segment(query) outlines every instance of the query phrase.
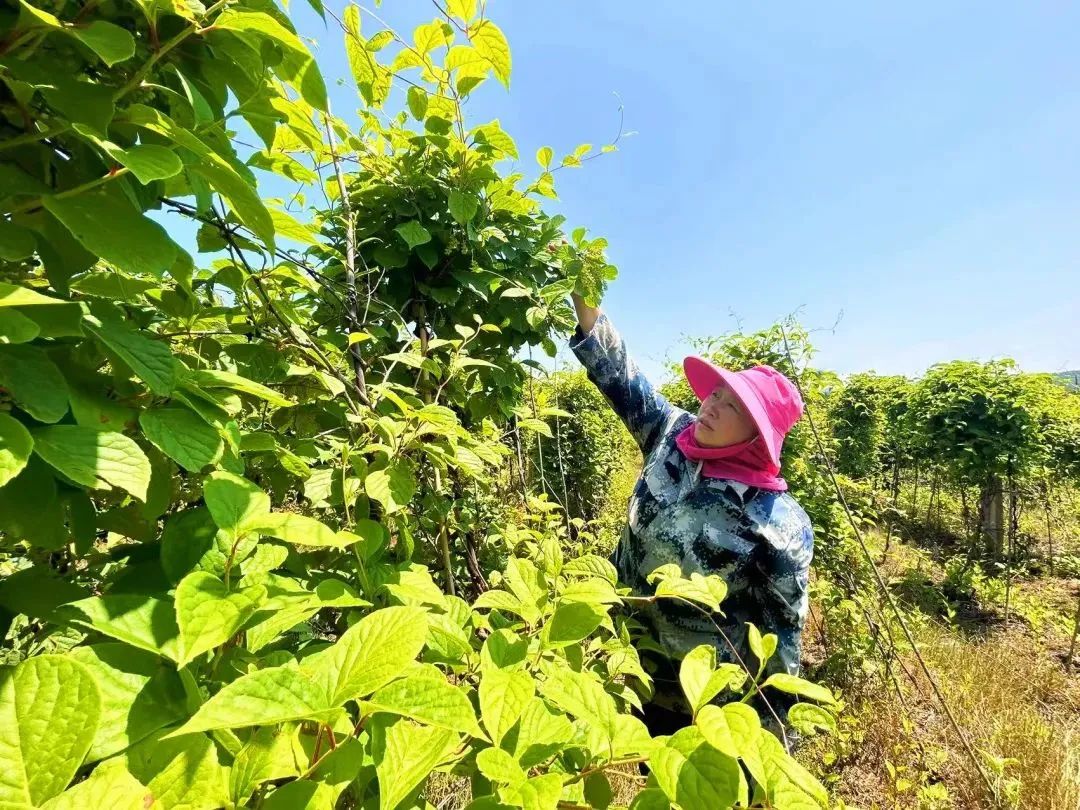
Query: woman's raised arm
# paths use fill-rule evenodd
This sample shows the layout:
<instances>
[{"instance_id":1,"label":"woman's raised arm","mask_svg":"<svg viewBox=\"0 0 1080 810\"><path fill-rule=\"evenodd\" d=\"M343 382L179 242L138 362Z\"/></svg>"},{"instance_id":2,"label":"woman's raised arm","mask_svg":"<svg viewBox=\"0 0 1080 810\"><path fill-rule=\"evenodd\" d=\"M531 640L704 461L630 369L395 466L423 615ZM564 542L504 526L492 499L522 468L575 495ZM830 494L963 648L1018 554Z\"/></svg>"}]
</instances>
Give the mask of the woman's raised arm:
<instances>
[{"instance_id":1,"label":"woman's raised arm","mask_svg":"<svg viewBox=\"0 0 1080 810\"><path fill-rule=\"evenodd\" d=\"M624 341L607 318L598 308L589 306L578 296L574 295L573 300L580 325L569 346L586 369L588 377L608 400L643 452L648 455L667 431L672 422L681 412L655 391L651 384L627 353Z\"/></svg>"}]
</instances>

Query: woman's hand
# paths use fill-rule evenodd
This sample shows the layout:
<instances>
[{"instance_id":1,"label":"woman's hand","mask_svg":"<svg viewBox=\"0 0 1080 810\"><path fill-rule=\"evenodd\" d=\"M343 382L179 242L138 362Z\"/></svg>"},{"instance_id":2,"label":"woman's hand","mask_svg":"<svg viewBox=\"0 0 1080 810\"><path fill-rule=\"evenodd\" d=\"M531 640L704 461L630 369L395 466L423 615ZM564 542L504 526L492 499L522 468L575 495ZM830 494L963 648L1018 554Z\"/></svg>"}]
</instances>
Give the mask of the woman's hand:
<instances>
[{"instance_id":1,"label":"woman's hand","mask_svg":"<svg viewBox=\"0 0 1080 810\"><path fill-rule=\"evenodd\" d=\"M597 307L592 307L587 304L581 296L574 292L571 296L576 312L579 325L583 333L587 334L592 331L596 321L601 314L601 310Z\"/></svg>"}]
</instances>

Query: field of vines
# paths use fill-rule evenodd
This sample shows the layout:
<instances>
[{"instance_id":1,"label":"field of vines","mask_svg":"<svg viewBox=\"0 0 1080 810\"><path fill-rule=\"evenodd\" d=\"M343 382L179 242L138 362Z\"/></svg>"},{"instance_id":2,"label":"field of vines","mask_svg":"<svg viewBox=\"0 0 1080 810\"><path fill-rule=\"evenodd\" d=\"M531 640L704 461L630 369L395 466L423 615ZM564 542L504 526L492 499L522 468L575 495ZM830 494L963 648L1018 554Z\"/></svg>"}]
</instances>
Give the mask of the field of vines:
<instances>
[{"instance_id":1,"label":"field of vines","mask_svg":"<svg viewBox=\"0 0 1080 810\"><path fill-rule=\"evenodd\" d=\"M0 809L215 810L667 808L1078 808L1080 799L1080 395L1061 378L1021 373L1009 363L944 362L915 380L864 374L843 378L815 367L809 333L792 321L752 334L701 336L697 350L734 369L768 362L798 381L809 411L785 445L785 477L814 522L816 547L802 677L768 673L777 637L750 630L754 659L735 667L701 646L679 663L679 681L692 714L674 735L653 737L639 715L654 686L645 652L658 646L635 614L645 604L671 599L708 617L724 609L724 579L668 564L651 576L652 593L631 593L608 560L642 459L585 375L554 362L576 325L570 294L597 305L616 276L605 239L549 213L558 175L617 150L617 143L523 156L498 120L471 120L468 97L510 85L513 58L493 3L438 0L412 30L390 31L372 8L307 0L347 52L349 75L326 75L282 5L265 0L14 0L0 7ZM354 85L357 116L331 113L326 83ZM757 709L779 695L790 705L785 734ZM663 390L674 404L696 410L692 393L674 372Z\"/></svg>"}]
</instances>

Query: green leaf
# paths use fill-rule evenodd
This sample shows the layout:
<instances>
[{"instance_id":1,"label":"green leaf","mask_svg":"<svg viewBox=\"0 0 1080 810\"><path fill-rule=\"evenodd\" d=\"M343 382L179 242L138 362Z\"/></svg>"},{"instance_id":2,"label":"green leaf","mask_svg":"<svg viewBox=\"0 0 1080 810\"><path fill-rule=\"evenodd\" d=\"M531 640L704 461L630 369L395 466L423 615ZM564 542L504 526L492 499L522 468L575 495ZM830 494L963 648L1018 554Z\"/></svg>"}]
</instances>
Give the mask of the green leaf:
<instances>
[{"instance_id":1,"label":"green leaf","mask_svg":"<svg viewBox=\"0 0 1080 810\"><path fill-rule=\"evenodd\" d=\"M759 672L764 669L765 665L775 652L779 640L775 634L768 634L763 637L757 627L748 623L748 637L749 645L752 651L757 658L759 663Z\"/></svg>"},{"instance_id":2,"label":"green leaf","mask_svg":"<svg viewBox=\"0 0 1080 810\"><path fill-rule=\"evenodd\" d=\"M130 328L125 322L115 319L103 321L88 315L84 320L87 329L116 354L143 380L154 393L164 397L171 394L176 385L176 362L166 341L153 339L146 334Z\"/></svg>"},{"instance_id":3,"label":"green leaf","mask_svg":"<svg viewBox=\"0 0 1080 810\"><path fill-rule=\"evenodd\" d=\"M450 14L458 18L467 23L471 21L476 16L477 6L477 0L447 0L446 7Z\"/></svg>"},{"instance_id":4,"label":"green leaf","mask_svg":"<svg viewBox=\"0 0 1080 810\"><path fill-rule=\"evenodd\" d=\"M456 189L452 189L449 194L448 207L451 215L455 221L464 226L471 222L479 209L479 200L472 193Z\"/></svg>"},{"instance_id":5,"label":"green leaf","mask_svg":"<svg viewBox=\"0 0 1080 810\"><path fill-rule=\"evenodd\" d=\"M774 673L763 683L762 687L771 687L786 693L793 694L809 698L818 702L832 705L836 705L836 700L831 691L827 688L787 673Z\"/></svg>"},{"instance_id":6,"label":"green leaf","mask_svg":"<svg viewBox=\"0 0 1080 810\"><path fill-rule=\"evenodd\" d=\"M417 725L407 719L400 719L386 729L374 746L374 758L379 790L379 810L393 810L445 759L458 747L460 736L447 729Z\"/></svg>"},{"instance_id":7,"label":"green leaf","mask_svg":"<svg viewBox=\"0 0 1080 810\"><path fill-rule=\"evenodd\" d=\"M257 531L300 546L342 548L349 544L348 537L343 537L319 521L296 513L274 512L259 519L254 527Z\"/></svg>"},{"instance_id":8,"label":"green leaf","mask_svg":"<svg viewBox=\"0 0 1080 810\"><path fill-rule=\"evenodd\" d=\"M614 792L607 777L603 772L590 774L584 781L584 794L586 801L590 806L599 810L606 810L611 804L614 799Z\"/></svg>"},{"instance_id":9,"label":"green leaf","mask_svg":"<svg viewBox=\"0 0 1080 810\"><path fill-rule=\"evenodd\" d=\"M407 103L410 111L414 118L419 121L423 121L425 117L428 107L428 99L427 94L422 87L411 86L407 93Z\"/></svg>"},{"instance_id":10,"label":"green leaf","mask_svg":"<svg viewBox=\"0 0 1080 810\"><path fill-rule=\"evenodd\" d=\"M512 60L509 45L503 32L490 20L484 20L470 29L470 37L473 47L491 66L496 76L505 86L509 88Z\"/></svg>"},{"instance_id":11,"label":"green leaf","mask_svg":"<svg viewBox=\"0 0 1080 810\"><path fill-rule=\"evenodd\" d=\"M202 177L223 197L227 200L236 217L258 237L269 250L273 251L275 244L274 222L270 211L259 196L255 188L230 165L216 154L209 152L187 167L193 172Z\"/></svg>"},{"instance_id":12,"label":"green leaf","mask_svg":"<svg viewBox=\"0 0 1080 810\"><path fill-rule=\"evenodd\" d=\"M325 689L332 705L339 705L350 699L366 696L404 674L423 648L427 637L427 623L424 610L416 607L395 606L381 609L366 615L344 633L333 646L306 659L302 665L303 670Z\"/></svg>"},{"instance_id":13,"label":"green leaf","mask_svg":"<svg viewBox=\"0 0 1080 810\"><path fill-rule=\"evenodd\" d=\"M0 345L0 387L4 388L19 407L41 422L52 423L59 421L68 412L69 392L63 374L43 349L34 346L20 345Z\"/></svg>"},{"instance_id":14,"label":"green leaf","mask_svg":"<svg viewBox=\"0 0 1080 810\"><path fill-rule=\"evenodd\" d=\"M67 656L42 655L25 660L16 667L0 670L0 773L0 805L15 807L39 806L65 789L75 775L92 743L101 712L101 700L99 691L87 669Z\"/></svg>"},{"instance_id":15,"label":"green leaf","mask_svg":"<svg viewBox=\"0 0 1080 810\"><path fill-rule=\"evenodd\" d=\"M577 643L593 633L608 616L606 609L599 605L583 601L563 602L557 607L552 616L544 626L541 636L542 643L546 649L556 649Z\"/></svg>"},{"instance_id":16,"label":"green leaf","mask_svg":"<svg viewBox=\"0 0 1080 810\"><path fill-rule=\"evenodd\" d=\"M236 8L228 8L214 20L214 28L235 31L248 41L251 34L274 41L284 50L284 59L273 69L301 93L303 99L320 111L327 111L326 87L316 63L299 37L268 14Z\"/></svg>"},{"instance_id":17,"label":"green leaf","mask_svg":"<svg viewBox=\"0 0 1080 810\"><path fill-rule=\"evenodd\" d=\"M536 154L536 159L539 165L545 170L549 169L553 156L553 152L552 148L548 146L544 146L539 149Z\"/></svg>"},{"instance_id":18,"label":"green leaf","mask_svg":"<svg viewBox=\"0 0 1080 810\"><path fill-rule=\"evenodd\" d=\"M128 769L160 803L153 808L186 808L190 810L227 807L228 803L228 771L220 762L217 748L209 737L204 735L192 735L179 739L147 739L130 749L124 759Z\"/></svg>"},{"instance_id":19,"label":"green leaf","mask_svg":"<svg viewBox=\"0 0 1080 810\"><path fill-rule=\"evenodd\" d=\"M531 675L522 670L491 669L484 673L479 683L479 700L482 720L494 744L499 745L503 737L517 722L535 694L535 682Z\"/></svg>"},{"instance_id":20,"label":"green leaf","mask_svg":"<svg viewBox=\"0 0 1080 810\"><path fill-rule=\"evenodd\" d=\"M44 810L86 810L90 808L107 808L111 810L154 810L160 806L151 790L139 782L121 763L97 766L85 781L80 782L43 805Z\"/></svg>"},{"instance_id":21,"label":"green leaf","mask_svg":"<svg viewBox=\"0 0 1080 810\"><path fill-rule=\"evenodd\" d=\"M424 670L397 680L379 689L365 702L372 710L386 712L407 717L422 723L468 734L475 737L483 736L468 698L463 691L446 681L445 676L437 670Z\"/></svg>"},{"instance_id":22,"label":"green leaf","mask_svg":"<svg viewBox=\"0 0 1080 810\"><path fill-rule=\"evenodd\" d=\"M30 459L21 473L0 488L0 528L8 537L24 540L32 545L49 550L59 549L71 540L65 523L62 504L57 495L57 484L52 469L36 456Z\"/></svg>"},{"instance_id":23,"label":"green leaf","mask_svg":"<svg viewBox=\"0 0 1080 810\"><path fill-rule=\"evenodd\" d=\"M104 596L92 597L67 604L61 610L65 618L74 624L87 626L105 635L144 650L176 660L179 631L172 602L140 594L109 594Z\"/></svg>"},{"instance_id":24,"label":"green leaf","mask_svg":"<svg viewBox=\"0 0 1080 810\"><path fill-rule=\"evenodd\" d=\"M716 662L716 651L713 646L707 644L696 647L684 656L679 669L679 678L682 689L693 712L695 712L711 698L704 696L710 678L715 670Z\"/></svg>"},{"instance_id":25,"label":"green leaf","mask_svg":"<svg viewBox=\"0 0 1080 810\"><path fill-rule=\"evenodd\" d=\"M574 738L574 727L566 716L552 709L541 698L537 697L529 702L522 714L516 736L511 732L507 739L514 737L514 754L523 767L528 768L534 767L560 751Z\"/></svg>"},{"instance_id":26,"label":"green leaf","mask_svg":"<svg viewBox=\"0 0 1080 810\"><path fill-rule=\"evenodd\" d=\"M493 782L505 784L517 784L525 782L528 778L526 773L510 754L499 748L485 748L476 755L476 767L484 777Z\"/></svg>"},{"instance_id":27,"label":"green leaf","mask_svg":"<svg viewBox=\"0 0 1080 810\"><path fill-rule=\"evenodd\" d=\"M15 224L8 220L0 219L0 258L9 261L18 261L29 257L34 253L36 244L34 236L32 232Z\"/></svg>"},{"instance_id":28,"label":"green leaf","mask_svg":"<svg viewBox=\"0 0 1080 810\"><path fill-rule=\"evenodd\" d=\"M194 572L187 575L176 588L175 607L180 636L178 666L185 666L200 655L219 646L237 633L254 613L266 595L266 590L261 584L231 592L222 581L207 572Z\"/></svg>"},{"instance_id":29,"label":"green leaf","mask_svg":"<svg viewBox=\"0 0 1080 810\"><path fill-rule=\"evenodd\" d=\"M77 647L68 654L88 669L98 687L101 697L101 718L86 760L92 762L104 759L122 751L139 742L157 730L185 717L183 688L176 671L155 655L118 642L107 642Z\"/></svg>"},{"instance_id":30,"label":"green leaf","mask_svg":"<svg viewBox=\"0 0 1080 810\"><path fill-rule=\"evenodd\" d=\"M42 202L51 214L57 218L86 249L124 271L132 273L160 273L172 266L179 250L162 226L144 216L122 196L94 190L64 197L56 195L44 197ZM108 227L101 227L104 222L110 223Z\"/></svg>"},{"instance_id":31,"label":"green leaf","mask_svg":"<svg viewBox=\"0 0 1080 810\"><path fill-rule=\"evenodd\" d=\"M40 328L34 320L24 315L18 310L11 308L0 308L0 344L18 344L27 343L38 337L40 333Z\"/></svg>"},{"instance_id":32,"label":"green leaf","mask_svg":"<svg viewBox=\"0 0 1080 810\"><path fill-rule=\"evenodd\" d=\"M218 462L224 451L224 443L219 433L191 410L184 408L170 407L145 410L138 418L146 438L186 470L197 473L207 466Z\"/></svg>"},{"instance_id":33,"label":"green leaf","mask_svg":"<svg viewBox=\"0 0 1080 810\"><path fill-rule=\"evenodd\" d=\"M86 27L76 26L66 30L90 48L109 66L125 61L133 56L135 51L135 41L131 34L126 30L112 23L101 20L95 20Z\"/></svg>"},{"instance_id":34,"label":"green leaf","mask_svg":"<svg viewBox=\"0 0 1080 810\"><path fill-rule=\"evenodd\" d=\"M786 753L782 744L774 735L762 729L758 736L759 755L764 768L764 779L755 789L754 804L761 803L761 793L768 797L768 805L796 810L815 810L829 807L828 793L813 775Z\"/></svg>"},{"instance_id":35,"label":"green leaf","mask_svg":"<svg viewBox=\"0 0 1080 810\"><path fill-rule=\"evenodd\" d=\"M787 719L793 728L806 735L813 735L818 729L836 733L837 727L836 719L830 711L818 705L800 702L789 708Z\"/></svg>"},{"instance_id":36,"label":"green leaf","mask_svg":"<svg viewBox=\"0 0 1080 810\"><path fill-rule=\"evenodd\" d=\"M7 414L0 412L0 488L22 472L30 457L33 447L33 439L28 430L18 421Z\"/></svg>"},{"instance_id":37,"label":"green leaf","mask_svg":"<svg viewBox=\"0 0 1080 810\"><path fill-rule=\"evenodd\" d=\"M661 789L657 788L646 788L635 795L634 799L630 805L630 810L671 810L671 804L667 797Z\"/></svg>"},{"instance_id":38,"label":"green leaf","mask_svg":"<svg viewBox=\"0 0 1080 810\"><path fill-rule=\"evenodd\" d=\"M156 180L163 180L178 175L183 169L183 164L175 152L161 145L151 144L138 145L127 149L122 148L109 141L96 141L116 162L130 170L142 184L148 184Z\"/></svg>"},{"instance_id":39,"label":"green leaf","mask_svg":"<svg viewBox=\"0 0 1080 810\"><path fill-rule=\"evenodd\" d=\"M369 473L364 484L367 495L381 504L387 514L392 514L407 506L415 495L416 485L415 478L407 465L404 461L397 461L385 469Z\"/></svg>"},{"instance_id":40,"label":"green leaf","mask_svg":"<svg viewBox=\"0 0 1080 810\"><path fill-rule=\"evenodd\" d=\"M613 586L617 584L618 578L617 571L609 560L594 554L586 554L568 561L563 568L563 573L580 576L595 577L605 580Z\"/></svg>"},{"instance_id":41,"label":"green leaf","mask_svg":"<svg viewBox=\"0 0 1080 810\"><path fill-rule=\"evenodd\" d=\"M718 750L731 757L741 757L745 752L754 750L757 744L757 737L761 727L759 718L752 708L742 703L730 703L723 706L709 705L702 707L695 721L707 742Z\"/></svg>"},{"instance_id":42,"label":"green leaf","mask_svg":"<svg viewBox=\"0 0 1080 810\"><path fill-rule=\"evenodd\" d=\"M569 714L586 721L605 734L608 740L614 739L617 731L617 711L614 700L598 681L586 673L580 673L567 668L559 668L550 672L547 678L540 686L540 692L546 700Z\"/></svg>"},{"instance_id":43,"label":"green leaf","mask_svg":"<svg viewBox=\"0 0 1080 810\"><path fill-rule=\"evenodd\" d=\"M278 727L265 727L257 729L236 756L230 772L230 792L233 802L240 806L245 804L259 784L271 780L278 780L298 776L308 763L308 759L297 738L297 727L291 724Z\"/></svg>"},{"instance_id":44,"label":"green leaf","mask_svg":"<svg viewBox=\"0 0 1080 810\"><path fill-rule=\"evenodd\" d=\"M299 221L285 212L274 209L269 210L276 236L286 238L304 244L314 245L318 243L318 232L312 227Z\"/></svg>"},{"instance_id":45,"label":"green leaf","mask_svg":"<svg viewBox=\"0 0 1080 810\"><path fill-rule=\"evenodd\" d=\"M723 807L730 807L740 801L744 803L748 789L737 760L706 744L699 730L693 727L680 730L664 745L655 750L649 764L660 786L671 801L684 810L712 810Z\"/></svg>"},{"instance_id":46,"label":"green leaf","mask_svg":"<svg viewBox=\"0 0 1080 810\"><path fill-rule=\"evenodd\" d=\"M237 374L225 371L208 369L200 369L186 372L186 379L199 388L206 389L216 389L221 388L235 391L253 396L263 400L277 407L291 407L294 403L269 387L253 381Z\"/></svg>"},{"instance_id":47,"label":"green leaf","mask_svg":"<svg viewBox=\"0 0 1080 810\"><path fill-rule=\"evenodd\" d=\"M209 476L204 485L204 499L217 526L235 540L250 532L258 531L257 527L270 511L270 497L251 481L236 475L223 471L216 471Z\"/></svg>"},{"instance_id":48,"label":"green leaf","mask_svg":"<svg viewBox=\"0 0 1080 810\"><path fill-rule=\"evenodd\" d=\"M328 702L326 692L304 672L292 665L285 665L255 671L227 684L216 694L203 704L192 718L168 737L176 737L201 731L275 724L296 720L315 719L327 719L333 712L335 706Z\"/></svg>"},{"instance_id":49,"label":"green leaf","mask_svg":"<svg viewBox=\"0 0 1080 810\"><path fill-rule=\"evenodd\" d=\"M431 240L431 234L425 227L415 220L411 220L394 227L395 232L406 242L410 249L413 249L420 245L425 244Z\"/></svg>"},{"instance_id":50,"label":"green leaf","mask_svg":"<svg viewBox=\"0 0 1080 810\"><path fill-rule=\"evenodd\" d=\"M119 433L98 431L91 428L73 425L58 425L33 430L34 452L55 469L74 482L88 487L106 489L112 487L124 490L145 503L151 475L150 463L140 447L131 439Z\"/></svg>"}]
</instances>

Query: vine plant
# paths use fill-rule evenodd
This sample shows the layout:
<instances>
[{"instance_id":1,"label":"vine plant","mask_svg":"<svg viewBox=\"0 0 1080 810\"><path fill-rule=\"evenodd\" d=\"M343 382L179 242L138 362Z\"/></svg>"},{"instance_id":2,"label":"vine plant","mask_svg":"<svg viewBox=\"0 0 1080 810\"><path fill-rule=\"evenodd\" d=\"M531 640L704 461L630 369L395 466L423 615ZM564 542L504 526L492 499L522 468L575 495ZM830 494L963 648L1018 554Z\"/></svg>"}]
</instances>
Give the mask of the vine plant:
<instances>
[{"instance_id":1,"label":"vine plant","mask_svg":"<svg viewBox=\"0 0 1080 810\"><path fill-rule=\"evenodd\" d=\"M805 731L831 726L834 695L789 675L761 676L776 639L755 635L756 671L716 665L714 649L697 649L681 664L682 687L696 714L688 728L654 740L633 713L652 688L635 650L647 641L630 615L640 600L681 599L712 613L721 609L723 581L674 568L657 571L653 595L631 595L603 558L564 559L558 521L536 520L528 532L476 530L499 516L512 430L544 430L543 413L521 418L524 346L547 349L573 324L565 298L572 289L597 302L613 273L603 242L542 213L540 200L554 195L552 150L540 150L538 179L502 173L517 147L496 121L467 127L461 104L484 80L510 81L511 54L500 29L473 0L454 0L406 39L388 30L362 35L359 8L347 7L340 20L362 107L359 130L330 115L322 73L284 12L267 0L23 1L0 14L0 633L7 665L0 676L0 806L14 808L421 807L428 774L447 770L470 779L474 808L609 806L614 778L640 781L636 808L825 807L828 796L750 709L749 698L778 690L802 696L789 721ZM303 186L288 204L259 196L255 171L272 172ZM195 257L160 223L178 215L198 223ZM481 570L475 543L499 537L500 571ZM600 152L581 146L560 162L569 168ZM251 130L258 144L242 144L235 127ZM405 110L395 109L394 88L405 88Z\"/></svg>"}]
</instances>

